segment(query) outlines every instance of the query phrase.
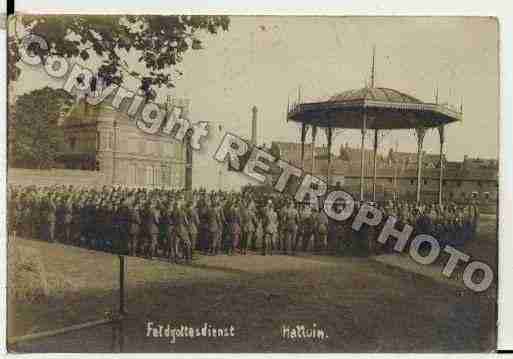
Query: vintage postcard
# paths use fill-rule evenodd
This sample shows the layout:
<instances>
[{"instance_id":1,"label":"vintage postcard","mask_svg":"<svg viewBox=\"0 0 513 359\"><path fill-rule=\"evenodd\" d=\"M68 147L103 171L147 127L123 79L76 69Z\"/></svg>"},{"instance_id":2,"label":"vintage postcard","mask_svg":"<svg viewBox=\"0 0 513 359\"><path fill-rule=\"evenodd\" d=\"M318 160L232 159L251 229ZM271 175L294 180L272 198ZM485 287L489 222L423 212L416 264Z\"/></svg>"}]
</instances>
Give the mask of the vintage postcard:
<instances>
[{"instance_id":1,"label":"vintage postcard","mask_svg":"<svg viewBox=\"0 0 513 359\"><path fill-rule=\"evenodd\" d=\"M22 13L8 18L8 31L8 351L20 353L47 352L491 352L496 349L497 315L499 67L499 29L497 19L486 17L380 17L180 15L34 15Z\"/></svg>"}]
</instances>

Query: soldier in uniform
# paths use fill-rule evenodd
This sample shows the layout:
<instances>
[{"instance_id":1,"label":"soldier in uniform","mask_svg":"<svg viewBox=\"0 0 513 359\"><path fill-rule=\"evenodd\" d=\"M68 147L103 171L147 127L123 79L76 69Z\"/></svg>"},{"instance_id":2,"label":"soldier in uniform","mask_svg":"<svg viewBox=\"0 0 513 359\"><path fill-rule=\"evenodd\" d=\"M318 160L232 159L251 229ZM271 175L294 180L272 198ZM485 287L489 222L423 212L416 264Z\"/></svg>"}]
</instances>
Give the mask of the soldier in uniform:
<instances>
[{"instance_id":1,"label":"soldier in uniform","mask_svg":"<svg viewBox=\"0 0 513 359\"><path fill-rule=\"evenodd\" d=\"M202 193L200 198L198 202L197 208L199 220L199 228L198 226L199 234L199 246L202 253L207 255L211 246L210 242L209 233L209 212L210 204L204 193Z\"/></svg>"},{"instance_id":2,"label":"soldier in uniform","mask_svg":"<svg viewBox=\"0 0 513 359\"><path fill-rule=\"evenodd\" d=\"M128 217L129 219L128 245L128 251L130 256L136 256L138 248L138 237L140 233L141 218L138 204L134 203L133 205L129 207Z\"/></svg>"},{"instance_id":3,"label":"soldier in uniform","mask_svg":"<svg viewBox=\"0 0 513 359\"><path fill-rule=\"evenodd\" d=\"M72 223L72 200L71 196L65 200L63 200L63 224L64 242L68 244L72 244L72 227L71 229Z\"/></svg>"},{"instance_id":4,"label":"soldier in uniform","mask_svg":"<svg viewBox=\"0 0 513 359\"><path fill-rule=\"evenodd\" d=\"M257 244L260 244L262 249L264 245L263 243L264 241L265 230L264 227L263 218L261 215L260 211L257 212L253 212L253 213L255 217L255 228L254 237L253 235L254 240L251 245L252 250L256 251L257 249Z\"/></svg>"},{"instance_id":5,"label":"soldier in uniform","mask_svg":"<svg viewBox=\"0 0 513 359\"><path fill-rule=\"evenodd\" d=\"M181 246L184 255L184 259L188 262L192 260L192 252L188 229L189 223L188 219L186 215L186 207L180 201L176 201L173 213L173 221L175 224L176 242L175 240L176 247L175 251Z\"/></svg>"},{"instance_id":6,"label":"soldier in uniform","mask_svg":"<svg viewBox=\"0 0 513 359\"><path fill-rule=\"evenodd\" d=\"M276 237L278 229L278 218L276 213L274 210L271 199L269 200L265 210L265 230L263 247L262 254L265 255L268 253L272 256L273 247L273 243Z\"/></svg>"},{"instance_id":7,"label":"soldier in uniform","mask_svg":"<svg viewBox=\"0 0 513 359\"><path fill-rule=\"evenodd\" d=\"M251 197L249 200L248 207L251 220L252 218L253 227L254 231L253 232L248 240L248 245L253 251L257 251L257 242L261 244L263 234L263 230L260 222L260 233L258 230L259 212L255 203Z\"/></svg>"},{"instance_id":8,"label":"soldier in uniform","mask_svg":"<svg viewBox=\"0 0 513 359\"><path fill-rule=\"evenodd\" d=\"M192 201L188 201L186 208L186 215L189 222L188 228L189 232L189 236L191 244L191 254L196 249L198 240L198 230L200 223L198 213L196 207Z\"/></svg>"},{"instance_id":9,"label":"soldier in uniform","mask_svg":"<svg viewBox=\"0 0 513 359\"><path fill-rule=\"evenodd\" d=\"M56 206L55 213L55 228L56 230L55 241L65 243L64 228L64 221L65 211L64 206L65 206L64 202L64 198L61 198L57 197L55 202Z\"/></svg>"},{"instance_id":10,"label":"soldier in uniform","mask_svg":"<svg viewBox=\"0 0 513 359\"><path fill-rule=\"evenodd\" d=\"M313 208L316 216L316 236L315 244L316 242L316 251L323 251L327 249L328 224L328 219L324 211L317 211L317 208Z\"/></svg>"},{"instance_id":11,"label":"soldier in uniform","mask_svg":"<svg viewBox=\"0 0 513 359\"><path fill-rule=\"evenodd\" d=\"M339 254L345 253L346 249L346 242L344 223L343 221L333 220L329 219L329 226L331 230L331 234L333 238L332 240L333 244L333 248L334 253ZM334 203L334 210L338 212L343 210L344 203L340 199Z\"/></svg>"},{"instance_id":12,"label":"soldier in uniform","mask_svg":"<svg viewBox=\"0 0 513 359\"><path fill-rule=\"evenodd\" d=\"M89 220L88 215L89 197L85 197L83 200L83 204L80 208L80 212L79 216L80 220L79 225L80 225L79 232L79 245L84 247L87 246L88 236L87 238L88 222Z\"/></svg>"},{"instance_id":13,"label":"soldier in uniform","mask_svg":"<svg viewBox=\"0 0 513 359\"><path fill-rule=\"evenodd\" d=\"M295 250L298 228L299 215L296 209L293 201L290 202L284 213L285 217L284 219L285 223L285 228L284 239L282 249L285 254L293 252Z\"/></svg>"},{"instance_id":14,"label":"soldier in uniform","mask_svg":"<svg viewBox=\"0 0 513 359\"><path fill-rule=\"evenodd\" d=\"M70 231L71 242L75 245L80 245L80 224L81 220L80 216L81 212L81 203L82 199L80 197L76 197L72 202L71 218Z\"/></svg>"},{"instance_id":15,"label":"soldier in uniform","mask_svg":"<svg viewBox=\"0 0 513 359\"><path fill-rule=\"evenodd\" d=\"M311 247L311 243L314 233L314 220L312 211L310 206L304 205L303 209L301 213L301 238L302 250L306 253Z\"/></svg>"},{"instance_id":16,"label":"soldier in uniform","mask_svg":"<svg viewBox=\"0 0 513 359\"><path fill-rule=\"evenodd\" d=\"M159 247L163 252L166 258L170 259L169 254L169 246L170 240L169 238L170 234L171 216L169 208L169 202L167 199L160 203L159 210L159 221L158 225L159 231L158 241L159 243Z\"/></svg>"},{"instance_id":17,"label":"soldier in uniform","mask_svg":"<svg viewBox=\"0 0 513 359\"><path fill-rule=\"evenodd\" d=\"M277 206L281 206L276 212L278 218L277 223L278 228L276 233L275 240L273 240L273 249L279 251L284 251L286 247L285 242L287 234L287 215L288 205L287 207L288 202L286 200Z\"/></svg>"},{"instance_id":18,"label":"soldier in uniform","mask_svg":"<svg viewBox=\"0 0 513 359\"><path fill-rule=\"evenodd\" d=\"M47 227L47 240L50 242L55 242L55 234L56 212L56 207L54 201L51 196L49 196L45 204L46 223Z\"/></svg>"},{"instance_id":19,"label":"soldier in uniform","mask_svg":"<svg viewBox=\"0 0 513 359\"><path fill-rule=\"evenodd\" d=\"M114 252L121 254L126 254L128 250L128 243L130 236L130 210L126 198L120 202L115 215L115 221L118 225L117 230L115 241L113 248Z\"/></svg>"},{"instance_id":20,"label":"soldier in uniform","mask_svg":"<svg viewBox=\"0 0 513 359\"><path fill-rule=\"evenodd\" d=\"M42 195L43 194L35 192L30 195L31 198L29 207L27 207L27 212L26 216L28 220L28 228L30 233L29 237L34 238L39 238L41 231L39 223L41 222L41 215L39 212L39 207Z\"/></svg>"},{"instance_id":21,"label":"soldier in uniform","mask_svg":"<svg viewBox=\"0 0 513 359\"><path fill-rule=\"evenodd\" d=\"M253 242L254 235L255 229L254 216L252 211L249 206L249 202L247 202L241 206L240 210L241 230L242 234L241 239L240 250L243 255L247 254L248 243Z\"/></svg>"},{"instance_id":22,"label":"soldier in uniform","mask_svg":"<svg viewBox=\"0 0 513 359\"><path fill-rule=\"evenodd\" d=\"M472 204L472 235L474 239L479 229L480 216L480 213L479 204L475 199Z\"/></svg>"},{"instance_id":23,"label":"soldier in uniform","mask_svg":"<svg viewBox=\"0 0 513 359\"><path fill-rule=\"evenodd\" d=\"M150 199L146 204L146 205L143 217L144 229L144 248L145 256L149 258L155 255L155 250L157 245L159 230L158 226L159 216L158 210L155 207L153 202Z\"/></svg>"},{"instance_id":24,"label":"soldier in uniform","mask_svg":"<svg viewBox=\"0 0 513 359\"><path fill-rule=\"evenodd\" d=\"M221 198L220 200L216 202L215 210L216 210L219 225L219 229L217 241L217 245L220 250L221 248L223 235L227 234L228 229L225 210L226 199L225 198Z\"/></svg>"},{"instance_id":25,"label":"soldier in uniform","mask_svg":"<svg viewBox=\"0 0 513 359\"><path fill-rule=\"evenodd\" d=\"M237 203L233 203L227 207L226 215L226 219L228 223L228 239L225 247L228 254L232 254L236 252L236 248L239 246L240 236L240 224L239 207Z\"/></svg>"},{"instance_id":26,"label":"soldier in uniform","mask_svg":"<svg viewBox=\"0 0 513 359\"><path fill-rule=\"evenodd\" d=\"M112 224L108 217L109 215L107 205L104 201L104 199L100 199L96 206L95 211L95 215L91 218L95 218L96 225L92 228L94 232L93 248L97 250L103 250L104 248L105 242L108 237L108 232Z\"/></svg>"},{"instance_id":27,"label":"soldier in uniform","mask_svg":"<svg viewBox=\"0 0 513 359\"><path fill-rule=\"evenodd\" d=\"M217 254L219 249L218 247L220 243L221 230L219 213L216 207L217 204L213 201L212 201L208 209L208 233L210 248L210 254L215 255Z\"/></svg>"}]
</instances>

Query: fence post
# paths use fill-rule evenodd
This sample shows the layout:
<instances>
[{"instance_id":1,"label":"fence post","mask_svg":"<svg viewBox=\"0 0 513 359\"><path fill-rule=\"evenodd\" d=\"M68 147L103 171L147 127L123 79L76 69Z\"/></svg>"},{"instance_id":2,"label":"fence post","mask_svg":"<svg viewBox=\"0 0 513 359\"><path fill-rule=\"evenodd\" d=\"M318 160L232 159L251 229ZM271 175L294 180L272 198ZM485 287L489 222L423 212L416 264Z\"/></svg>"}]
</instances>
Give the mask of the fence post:
<instances>
[{"instance_id":1,"label":"fence post","mask_svg":"<svg viewBox=\"0 0 513 359\"><path fill-rule=\"evenodd\" d=\"M119 313L121 316L127 314L126 312L125 305L125 267L126 269L125 262L125 256L123 255L119 255L119 286L120 290L119 297Z\"/></svg>"}]
</instances>

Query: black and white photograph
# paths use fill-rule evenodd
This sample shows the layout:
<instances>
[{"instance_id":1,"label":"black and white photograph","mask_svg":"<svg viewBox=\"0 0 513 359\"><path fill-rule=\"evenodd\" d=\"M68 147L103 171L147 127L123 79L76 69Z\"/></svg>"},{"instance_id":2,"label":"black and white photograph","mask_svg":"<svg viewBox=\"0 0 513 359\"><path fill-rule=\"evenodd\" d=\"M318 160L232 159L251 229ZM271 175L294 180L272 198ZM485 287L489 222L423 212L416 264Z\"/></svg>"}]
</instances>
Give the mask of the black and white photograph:
<instances>
[{"instance_id":1,"label":"black and white photograph","mask_svg":"<svg viewBox=\"0 0 513 359\"><path fill-rule=\"evenodd\" d=\"M12 353L299 353L492 352L497 348L498 255L500 88L498 19L493 17L434 16L150 15L46 14L16 13L7 19L7 350Z\"/></svg>"}]
</instances>

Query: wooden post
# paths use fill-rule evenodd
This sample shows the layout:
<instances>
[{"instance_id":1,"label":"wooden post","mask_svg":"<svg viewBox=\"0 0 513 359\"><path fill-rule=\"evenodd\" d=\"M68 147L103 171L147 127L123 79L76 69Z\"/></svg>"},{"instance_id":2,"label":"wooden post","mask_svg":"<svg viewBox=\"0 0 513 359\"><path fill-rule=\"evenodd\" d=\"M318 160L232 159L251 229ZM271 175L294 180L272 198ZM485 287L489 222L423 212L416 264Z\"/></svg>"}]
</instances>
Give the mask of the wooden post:
<instances>
[{"instance_id":1,"label":"wooden post","mask_svg":"<svg viewBox=\"0 0 513 359\"><path fill-rule=\"evenodd\" d=\"M124 335L123 320L119 320L117 324L118 324L119 334L119 351L120 353L124 352Z\"/></svg>"},{"instance_id":2,"label":"wooden post","mask_svg":"<svg viewBox=\"0 0 513 359\"><path fill-rule=\"evenodd\" d=\"M365 142L366 126L367 114L364 110L363 115L361 133L361 162L360 183L360 201L362 201L363 203L364 197L364 179L365 161L365 157L364 148Z\"/></svg>"},{"instance_id":3,"label":"wooden post","mask_svg":"<svg viewBox=\"0 0 513 359\"><path fill-rule=\"evenodd\" d=\"M377 159L378 139L378 129L374 129L374 143L373 164L373 186L372 184L373 191L373 196L372 196L374 203L376 200L376 190L377 170Z\"/></svg>"},{"instance_id":4,"label":"wooden post","mask_svg":"<svg viewBox=\"0 0 513 359\"><path fill-rule=\"evenodd\" d=\"M423 140L426 133L426 128L420 127L415 129L417 136L417 184L416 199L416 203L419 204L421 199L421 192L422 170L423 147Z\"/></svg>"},{"instance_id":5,"label":"wooden post","mask_svg":"<svg viewBox=\"0 0 513 359\"><path fill-rule=\"evenodd\" d=\"M440 140L439 161L439 187L438 200L440 207L443 203L443 187L444 165L443 160L444 148L445 136L444 129L444 125L442 125L438 127L438 128Z\"/></svg>"},{"instance_id":6,"label":"wooden post","mask_svg":"<svg viewBox=\"0 0 513 359\"><path fill-rule=\"evenodd\" d=\"M331 126L327 128L327 143L328 157L327 176L327 184L328 190L330 187L331 165L331 157L332 137L332 130Z\"/></svg>"},{"instance_id":7,"label":"wooden post","mask_svg":"<svg viewBox=\"0 0 513 359\"><path fill-rule=\"evenodd\" d=\"M301 165L301 170L304 171L304 162L305 148L304 148L307 130L306 124L304 123L302 123L301 132L301 160L300 167Z\"/></svg>"},{"instance_id":8,"label":"wooden post","mask_svg":"<svg viewBox=\"0 0 513 359\"><path fill-rule=\"evenodd\" d=\"M119 295L119 313L121 316L127 314L125 306L125 272L126 268L125 261L125 256L123 255L119 255L119 286L120 290Z\"/></svg>"},{"instance_id":9,"label":"wooden post","mask_svg":"<svg viewBox=\"0 0 513 359\"><path fill-rule=\"evenodd\" d=\"M314 175L315 167L315 143L317 131L317 127L313 125L312 130L311 136L312 138L312 144L311 153L312 157L311 168L311 173L312 177Z\"/></svg>"}]
</instances>

